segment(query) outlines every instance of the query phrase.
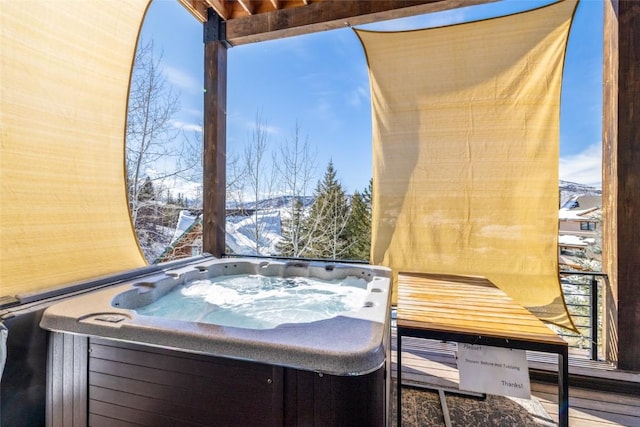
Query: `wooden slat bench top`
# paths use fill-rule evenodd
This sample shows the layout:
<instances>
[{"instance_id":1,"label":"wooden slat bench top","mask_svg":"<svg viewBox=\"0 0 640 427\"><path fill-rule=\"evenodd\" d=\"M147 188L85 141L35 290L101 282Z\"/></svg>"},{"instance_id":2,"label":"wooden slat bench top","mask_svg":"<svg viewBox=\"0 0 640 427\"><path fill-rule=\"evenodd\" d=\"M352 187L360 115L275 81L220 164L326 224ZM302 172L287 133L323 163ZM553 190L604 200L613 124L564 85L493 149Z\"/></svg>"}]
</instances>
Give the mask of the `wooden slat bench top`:
<instances>
[{"instance_id":1,"label":"wooden slat bench top","mask_svg":"<svg viewBox=\"0 0 640 427\"><path fill-rule=\"evenodd\" d=\"M567 343L535 316L508 296L491 282L483 277L401 272L398 277L397 322L398 327L455 333L473 334L479 336L500 338L566 346Z\"/></svg>"}]
</instances>

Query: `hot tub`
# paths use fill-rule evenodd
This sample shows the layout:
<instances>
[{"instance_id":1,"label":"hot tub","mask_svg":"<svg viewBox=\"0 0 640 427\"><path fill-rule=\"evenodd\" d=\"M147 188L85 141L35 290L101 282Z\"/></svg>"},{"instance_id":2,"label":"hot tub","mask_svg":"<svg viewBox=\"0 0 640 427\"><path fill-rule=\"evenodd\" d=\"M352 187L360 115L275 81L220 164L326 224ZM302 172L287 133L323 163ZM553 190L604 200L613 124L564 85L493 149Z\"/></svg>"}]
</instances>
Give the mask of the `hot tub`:
<instances>
[{"instance_id":1,"label":"hot tub","mask_svg":"<svg viewBox=\"0 0 640 427\"><path fill-rule=\"evenodd\" d=\"M50 331L89 337L89 364L109 366L113 371L99 374L120 378L128 376L121 373L117 353L131 355L133 351L144 353L149 369L169 358L215 364L217 382L227 384L245 381L249 390L256 390L245 373L255 368L259 377L264 369L269 372L260 384L267 387L271 420L280 425L304 424L311 419L321 420L330 415L334 425L384 425L388 423L390 343L390 270L383 267L349 264L249 259L212 259L196 261L192 264L60 302L48 308L41 319L41 327ZM276 277L286 279L307 278L322 281L325 294L333 287L356 287L361 302L334 313L330 313L319 320L290 322L281 320L273 324L257 324L235 323L233 318L216 323L216 317L208 314L190 320L144 311L178 291L192 288L194 283L218 282L224 277ZM225 419L235 422L248 416L244 403L235 409L233 403L239 401L237 395L230 403L220 406L217 415L203 415L204 419L215 418L216 424ZM323 402L333 402L325 409L334 413L318 418ZM265 425L264 413L254 420L254 425ZM305 287L300 304L309 298ZM244 373L245 380L239 379L237 369ZM211 311L221 309L217 304L211 304ZM242 422L252 424L250 417ZM312 413L303 415L307 407ZM90 377L88 389L93 390ZM89 391L90 412L92 398Z\"/></svg>"}]
</instances>

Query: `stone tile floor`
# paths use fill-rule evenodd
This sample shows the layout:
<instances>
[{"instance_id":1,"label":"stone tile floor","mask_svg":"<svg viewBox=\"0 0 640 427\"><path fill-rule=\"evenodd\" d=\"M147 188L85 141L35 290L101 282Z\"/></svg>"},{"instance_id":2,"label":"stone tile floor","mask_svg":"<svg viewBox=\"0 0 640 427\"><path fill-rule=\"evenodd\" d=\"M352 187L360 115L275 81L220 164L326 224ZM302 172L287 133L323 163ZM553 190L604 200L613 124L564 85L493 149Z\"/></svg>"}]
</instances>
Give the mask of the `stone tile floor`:
<instances>
[{"instance_id":1,"label":"stone tile floor","mask_svg":"<svg viewBox=\"0 0 640 427\"><path fill-rule=\"evenodd\" d=\"M467 427L538 427L542 426L549 427L556 425L538 400L534 398L527 400L489 395L485 397L477 397L446 393L446 400L452 427ZM437 391L404 386L403 391L403 426L412 427L445 427L444 417ZM395 381L392 390L392 410L393 426L397 426L396 415Z\"/></svg>"}]
</instances>

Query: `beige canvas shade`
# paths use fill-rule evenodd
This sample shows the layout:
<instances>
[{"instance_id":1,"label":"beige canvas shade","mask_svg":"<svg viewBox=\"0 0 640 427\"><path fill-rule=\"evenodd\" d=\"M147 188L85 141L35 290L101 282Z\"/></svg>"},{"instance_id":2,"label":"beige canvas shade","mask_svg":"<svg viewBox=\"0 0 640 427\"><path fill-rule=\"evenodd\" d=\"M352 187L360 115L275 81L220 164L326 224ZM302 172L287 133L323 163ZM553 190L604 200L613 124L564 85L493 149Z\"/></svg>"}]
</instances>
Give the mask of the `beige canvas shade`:
<instances>
[{"instance_id":1,"label":"beige canvas shade","mask_svg":"<svg viewBox=\"0 0 640 427\"><path fill-rule=\"evenodd\" d=\"M372 263L389 266L395 271L469 275L486 277L543 320L572 328L559 284L557 252L559 195L558 186L559 126L561 82L567 39L577 1L567 0L534 10L504 17L438 28L400 32L356 31L365 49L369 69L373 123L373 196Z\"/></svg>"},{"instance_id":2,"label":"beige canvas shade","mask_svg":"<svg viewBox=\"0 0 640 427\"><path fill-rule=\"evenodd\" d=\"M149 0L80 1L72 0L36 0L29 2L2 0L0 4L1 59L0 74L2 93L0 104L1 139L0 200L0 296L20 294L102 276L145 265L129 217L125 178L124 151L127 100L130 74L140 28Z\"/></svg>"}]
</instances>

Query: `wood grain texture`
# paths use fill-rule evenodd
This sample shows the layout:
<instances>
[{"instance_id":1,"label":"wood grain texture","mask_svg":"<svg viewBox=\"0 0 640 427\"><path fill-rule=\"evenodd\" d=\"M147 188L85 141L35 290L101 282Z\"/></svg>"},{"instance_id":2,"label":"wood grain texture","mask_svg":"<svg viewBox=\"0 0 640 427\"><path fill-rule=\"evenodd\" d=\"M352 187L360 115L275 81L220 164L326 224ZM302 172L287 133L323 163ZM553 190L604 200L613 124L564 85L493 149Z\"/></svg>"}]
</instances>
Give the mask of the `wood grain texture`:
<instances>
[{"instance_id":1,"label":"wood grain texture","mask_svg":"<svg viewBox=\"0 0 640 427\"><path fill-rule=\"evenodd\" d=\"M604 22L603 163L603 269L608 275L610 286L605 295L606 355L610 360L617 361L620 369L640 371L640 309L640 288L638 284L638 270L640 266L640 246L637 241L640 231L640 200L638 196L640 189L640 129L640 16L640 2L624 0L606 0L604 4Z\"/></svg>"},{"instance_id":2,"label":"wood grain texture","mask_svg":"<svg viewBox=\"0 0 640 427\"><path fill-rule=\"evenodd\" d=\"M488 280L482 277L456 276L436 274L398 273L398 289L397 326L456 333L467 333L499 338L516 339L543 343L567 345L563 340L536 317L505 294Z\"/></svg>"},{"instance_id":3,"label":"wood grain texture","mask_svg":"<svg viewBox=\"0 0 640 427\"><path fill-rule=\"evenodd\" d=\"M332 0L310 2L307 6L283 9L227 20L226 32L229 43L235 46L250 43L306 34L316 32L391 19L479 4L489 3L497 0L356 0L350 1Z\"/></svg>"},{"instance_id":4,"label":"wood grain texture","mask_svg":"<svg viewBox=\"0 0 640 427\"><path fill-rule=\"evenodd\" d=\"M227 46L221 41L213 40L206 43L204 47L205 86L204 103L204 120L203 187L203 251L218 257L224 254L225 250L226 192L226 120L227 98Z\"/></svg>"}]
</instances>

